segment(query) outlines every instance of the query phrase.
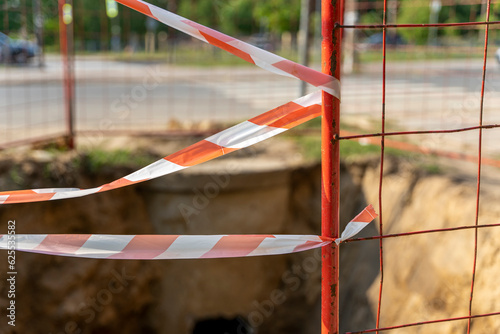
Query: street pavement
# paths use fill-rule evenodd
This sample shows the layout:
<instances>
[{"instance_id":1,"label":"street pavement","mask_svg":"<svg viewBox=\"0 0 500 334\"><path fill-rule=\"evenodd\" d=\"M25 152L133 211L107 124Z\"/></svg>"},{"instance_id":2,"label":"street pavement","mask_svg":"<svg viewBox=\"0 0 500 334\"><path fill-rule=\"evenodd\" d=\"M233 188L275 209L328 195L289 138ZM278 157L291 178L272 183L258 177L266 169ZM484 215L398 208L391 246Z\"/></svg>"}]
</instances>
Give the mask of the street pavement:
<instances>
[{"instance_id":1,"label":"street pavement","mask_svg":"<svg viewBox=\"0 0 500 334\"><path fill-rule=\"evenodd\" d=\"M135 130L168 131L172 124L186 126L202 122L233 123L247 119L299 97L299 82L291 78L281 77L252 66L211 68L197 67L183 67L161 64L111 61L89 56L77 58L75 64L75 122L77 130L105 131L110 130ZM481 59L387 63L385 111L388 130L427 130L460 128L478 125L479 119L482 64ZM46 66L41 69L33 65L22 67L0 67L0 143L64 131L65 122L62 62L58 57L51 56L46 59ZM379 62L362 66L358 74L342 76L342 90L341 121L369 132L379 125L382 111L382 67ZM500 70L492 57L488 64L483 115L483 124L500 124ZM478 131L446 135L420 136L415 140L428 147L473 153L477 144ZM500 154L499 130L485 130L484 145L487 152L492 155ZM315 87L308 87L310 93Z\"/></svg>"}]
</instances>

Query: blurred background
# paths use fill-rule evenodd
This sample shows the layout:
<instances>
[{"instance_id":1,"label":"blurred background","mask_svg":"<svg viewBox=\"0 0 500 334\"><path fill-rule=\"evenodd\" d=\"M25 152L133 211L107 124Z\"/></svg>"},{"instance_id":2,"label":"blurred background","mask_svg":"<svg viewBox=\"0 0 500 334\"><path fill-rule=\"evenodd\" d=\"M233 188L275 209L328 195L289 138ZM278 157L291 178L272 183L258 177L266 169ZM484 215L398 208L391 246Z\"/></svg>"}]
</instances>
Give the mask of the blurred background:
<instances>
[{"instance_id":1,"label":"blurred background","mask_svg":"<svg viewBox=\"0 0 500 334\"><path fill-rule=\"evenodd\" d=\"M294 79L271 74L210 45L202 43L111 0L0 0L0 185L2 190L63 187L92 187L115 180L216 131L284 104L315 89ZM17 252L17 329L0 320L0 333L262 333L311 333L320 331L320 253L310 252L280 256L236 259L161 261L133 261L74 259ZM202 234L249 233L319 234L321 205L319 119L291 133L194 168L138 185L79 199L0 206L0 227L6 232L8 220L16 220L16 233ZM385 131L440 130L477 126L481 109L484 124L500 124L500 35L497 24L490 24L483 105L481 92L485 25L434 27L388 28L385 76L385 106L383 102L384 76L381 28L371 26L383 23L383 0L344 1L341 130L343 135L380 133L382 111L385 107ZM341 220L344 225L370 202L376 207L383 198L386 233L472 225L476 206L476 167L478 148L478 131L386 138L386 166L381 175L379 140L341 141ZM383 293L382 326L467 315L469 306L474 230L448 233L384 240L385 285ZM153 4L297 62L320 70L320 0L151 0ZM375 327L379 282L379 243L371 241L341 245L341 332ZM485 22L486 0L387 0L386 21L390 24ZM474 310L476 314L500 311L497 268L500 254L493 228L479 231L479 251ZM500 216L498 205L499 130L490 129L483 134L483 163L495 166L484 172L479 223L497 223ZM399 331L403 333L463 333L468 322L458 321ZM476 333L494 333L500 330L499 316L474 321ZM0 307L3 311L7 305L6 256L1 259ZM490 21L500 20L500 3L491 5ZM363 235L377 235L376 225L369 226ZM216 195L207 195L206 189L216 185ZM230 180L222 186L212 175ZM192 208L187 216L180 207ZM438 160L444 156L455 160Z\"/></svg>"},{"instance_id":2,"label":"blurred background","mask_svg":"<svg viewBox=\"0 0 500 334\"><path fill-rule=\"evenodd\" d=\"M4 0L0 7L1 47L0 108L0 145L6 147L21 141L31 141L46 137L80 134L83 144L86 136L122 133L158 132L162 134L210 130L220 123L234 123L268 110L311 91L311 87L288 78L272 75L210 45L205 44L115 2L98 0L46 2L34 0ZM389 130L414 129L441 129L472 126L478 109L484 42L484 25L473 26L388 29L386 108ZM315 68L320 68L320 26L319 1L252 1L158 0L151 3L270 51ZM342 92L343 123L356 127L358 133L376 123L381 111L382 93L382 29L344 29ZM486 2L481 0L446 0L400 1L388 1L387 23L441 23L485 21ZM496 25L492 25L489 38L487 83L484 110L493 110L498 103L500 52L496 53L500 39ZM346 0L344 24L382 24L383 2ZM447 147L451 150L464 150L471 138L466 134L448 136ZM487 154L498 154L492 139L486 137ZM500 4L493 4L490 20L495 22L500 14ZM485 112L486 122L498 122L498 116ZM439 142L425 145L442 146Z\"/></svg>"}]
</instances>

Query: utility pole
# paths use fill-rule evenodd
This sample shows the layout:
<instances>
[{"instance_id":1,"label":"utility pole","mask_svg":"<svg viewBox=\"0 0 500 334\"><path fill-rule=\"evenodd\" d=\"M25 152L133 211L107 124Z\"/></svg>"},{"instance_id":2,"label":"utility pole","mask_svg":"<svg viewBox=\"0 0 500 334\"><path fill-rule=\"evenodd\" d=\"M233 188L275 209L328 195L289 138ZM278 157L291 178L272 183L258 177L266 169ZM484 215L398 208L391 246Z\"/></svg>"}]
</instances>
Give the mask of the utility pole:
<instances>
[{"instance_id":1,"label":"utility pole","mask_svg":"<svg viewBox=\"0 0 500 334\"><path fill-rule=\"evenodd\" d=\"M60 50L63 62L64 84L65 109L66 121L66 143L69 149L74 149L74 143L74 73L73 44L73 13L72 0L59 0L58 4L59 10Z\"/></svg>"},{"instance_id":2,"label":"utility pole","mask_svg":"<svg viewBox=\"0 0 500 334\"><path fill-rule=\"evenodd\" d=\"M439 15L442 6L441 1L442 0L432 0L430 4L430 16L429 21L432 25L438 23ZM428 45L433 46L437 46L437 27L430 27L429 30L428 41Z\"/></svg>"},{"instance_id":3,"label":"utility pole","mask_svg":"<svg viewBox=\"0 0 500 334\"><path fill-rule=\"evenodd\" d=\"M41 68L45 66L44 55L43 27L43 19L41 7L41 0L33 0L33 18L36 40L38 48L38 67Z\"/></svg>"},{"instance_id":4,"label":"utility pole","mask_svg":"<svg viewBox=\"0 0 500 334\"><path fill-rule=\"evenodd\" d=\"M301 0L301 8L300 25L298 38L299 50L299 63L305 66L309 66L310 54L309 50L310 48L310 27L311 5L310 0ZM303 81L300 81L299 85L299 96L303 96L306 95L306 88L307 83Z\"/></svg>"}]
</instances>

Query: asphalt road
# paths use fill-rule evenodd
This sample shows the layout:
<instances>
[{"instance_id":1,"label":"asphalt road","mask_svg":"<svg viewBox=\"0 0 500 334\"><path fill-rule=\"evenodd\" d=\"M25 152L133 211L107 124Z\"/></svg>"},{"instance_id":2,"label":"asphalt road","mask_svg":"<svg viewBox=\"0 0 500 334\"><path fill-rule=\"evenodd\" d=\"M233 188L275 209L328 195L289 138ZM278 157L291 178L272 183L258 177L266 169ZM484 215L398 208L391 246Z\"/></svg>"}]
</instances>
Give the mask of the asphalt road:
<instances>
[{"instance_id":1,"label":"asphalt road","mask_svg":"<svg viewBox=\"0 0 500 334\"><path fill-rule=\"evenodd\" d=\"M250 66L241 68L198 68L176 67L162 65L105 61L93 58L77 59L75 67L76 78L75 97L76 126L78 130L136 129L165 130L175 124L186 125L203 121L224 122L237 122L259 114L298 97L298 80L274 75ZM482 60L453 60L406 63L389 63L387 67L386 96L386 118L390 126L396 129L443 129L477 125L479 116ZM47 67L41 70L35 67L8 67L0 68L0 110L0 143L36 135L47 134L64 129L64 96L60 61L56 58L48 58ZM345 120L363 127L380 119L382 108L382 81L381 64L371 64L363 67L360 74L342 77L342 114ZM500 114L497 110L500 103L500 70L492 58L488 66L484 107L484 123L500 123ZM472 132L460 136L458 146L463 146L477 137ZM486 146L496 146L494 141Z\"/></svg>"}]
</instances>

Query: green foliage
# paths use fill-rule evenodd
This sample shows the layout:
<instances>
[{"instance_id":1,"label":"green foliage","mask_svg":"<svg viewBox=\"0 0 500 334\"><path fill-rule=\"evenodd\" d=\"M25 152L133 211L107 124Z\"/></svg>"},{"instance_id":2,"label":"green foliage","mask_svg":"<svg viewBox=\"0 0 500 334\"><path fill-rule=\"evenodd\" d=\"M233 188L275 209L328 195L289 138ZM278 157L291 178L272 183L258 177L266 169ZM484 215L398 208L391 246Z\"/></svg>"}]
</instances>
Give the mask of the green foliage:
<instances>
[{"instance_id":1,"label":"green foliage","mask_svg":"<svg viewBox=\"0 0 500 334\"><path fill-rule=\"evenodd\" d=\"M400 5L398 14L397 19L398 23L413 23L411 24L429 23L430 11L430 6L419 6L417 7L413 1L403 1ZM418 44L423 44L427 43L429 30L428 28L414 28L410 29L400 29L399 31L404 38L411 43Z\"/></svg>"},{"instance_id":2,"label":"green foliage","mask_svg":"<svg viewBox=\"0 0 500 334\"><path fill-rule=\"evenodd\" d=\"M365 25L378 24L382 24L383 20L383 15L381 12L373 11L368 11L360 16L359 21L359 23Z\"/></svg>"},{"instance_id":3,"label":"green foliage","mask_svg":"<svg viewBox=\"0 0 500 334\"><path fill-rule=\"evenodd\" d=\"M221 28L226 34L243 35L250 35L255 33L259 30L252 13L254 6L254 0L235 0L233 1L229 1L221 7L220 14L221 12Z\"/></svg>"},{"instance_id":4,"label":"green foliage","mask_svg":"<svg viewBox=\"0 0 500 334\"><path fill-rule=\"evenodd\" d=\"M286 31L294 33L298 32L300 17L300 0L269 0L265 1L243 0L179 0L178 5L178 11L179 15L184 16L200 23L216 29L221 29L224 33L232 35L249 35L258 32L259 28L263 28L267 31L274 33L280 34Z\"/></svg>"},{"instance_id":5,"label":"green foliage","mask_svg":"<svg viewBox=\"0 0 500 334\"><path fill-rule=\"evenodd\" d=\"M294 34L298 31L300 18L300 0L147 0L160 8L166 8L188 18L231 35L250 35L259 32L268 32L278 35L286 31ZM146 32L146 16L119 4L118 18L110 19L106 16L105 0L81 0L73 2L75 43L78 51L86 49L88 45L93 45L96 50L109 50L112 27L118 25L121 29L122 45L129 44L132 35L143 36ZM33 33L33 1L5 0L6 6L0 5L0 17L9 24L3 31L14 37L18 37L25 23L30 38ZM41 1L44 21L44 38L49 50L54 50L59 41L58 1ZM428 23L430 14L429 1L416 1L404 0L400 2L397 15L398 23ZM481 4L468 5L442 6L438 22L466 22L472 19L485 20L481 13ZM426 44L429 29L419 28L415 29L400 29L398 30L410 43ZM477 36L471 29L445 28L437 30L440 36L455 38L467 37L475 40ZM360 12L360 24L382 24L382 9L376 8ZM490 20L498 20L500 16L500 3L493 3ZM160 23L156 31L175 31ZM377 30L361 30L357 33L369 35ZM22 17L21 3L27 17ZM494 29L492 29L492 39L496 38ZM184 36L176 33L169 36Z\"/></svg>"},{"instance_id":6,"label":"green foliage","mask_svg":"<svg viewBox=\"0 0 500 334\"><path fill-rule=\"evenodd\" d=\"M269 31L275 33L280 34L287 31L294 33L298 31L300 19L300 0L269 0L265 1L259 1L255 7L253 13L254 19L257 21Z\"/></svg>"},{"instance_id":7,"label":"green foliage","mask_svg":"<svg viewBox=\"0 0 500 334\"><path fill-rule=\"evenodd\" d=\"M359 24L367 25L371 25L382 24L383 20L383 16L382 12L372 11L368 11L360 16L359 20ZM378 33L382 30L378 29L361 29L356 31L359 41L362 41L369 36L375 33Z\"/></svg>"},{"instance_id":8,"label":"green foliage","mask_svg":"<svg viewBox=\"0 0 500 334\"><path fill-rule=\"evenodd\" d=\"M49 18L45 19L44 24L44 43L47 45L55 45L59 43L59 21L57 17L51 17L53 18Z\"/></svg>"}]
</instances>

